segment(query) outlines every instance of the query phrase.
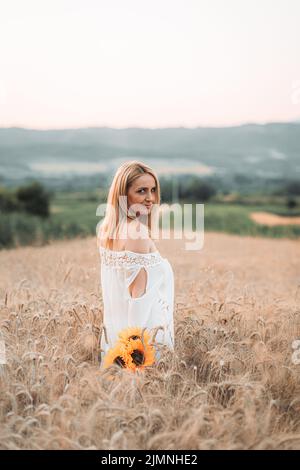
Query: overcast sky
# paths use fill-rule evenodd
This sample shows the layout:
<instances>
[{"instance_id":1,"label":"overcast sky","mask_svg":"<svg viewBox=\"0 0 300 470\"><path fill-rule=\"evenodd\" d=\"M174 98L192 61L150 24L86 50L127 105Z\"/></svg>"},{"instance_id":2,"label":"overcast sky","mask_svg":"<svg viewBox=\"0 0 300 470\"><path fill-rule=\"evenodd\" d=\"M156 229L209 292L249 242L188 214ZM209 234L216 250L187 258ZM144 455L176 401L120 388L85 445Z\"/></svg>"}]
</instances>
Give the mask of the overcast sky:
<instances>
[{"instance_id":1,"label":"overcast sky","mask_svg":"<svg viewBox=\"0 0 300 470\"><path fill-rule=\"evenodd\" d=\"M129 127L226 126L251 122L288 121L300 118L300 0L0 0L0 126L17 126L33 128L65 128L94 126Z\"/></svg>"}]
</instances>

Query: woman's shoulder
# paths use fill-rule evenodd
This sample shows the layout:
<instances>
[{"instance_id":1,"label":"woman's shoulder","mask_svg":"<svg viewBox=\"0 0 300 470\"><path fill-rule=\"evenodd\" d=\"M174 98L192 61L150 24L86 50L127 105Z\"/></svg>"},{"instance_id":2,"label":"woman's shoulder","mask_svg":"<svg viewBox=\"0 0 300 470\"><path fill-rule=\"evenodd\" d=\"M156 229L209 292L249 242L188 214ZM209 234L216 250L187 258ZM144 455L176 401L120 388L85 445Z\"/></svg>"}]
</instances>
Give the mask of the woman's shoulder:
<instances>
[{"instance_id":1,"label":"woman's shoulder","mask_svg":"<svg viewBox=\"0 0 300 470\"><path fill-rule=\"evenodd\" d=\"M149 235L149 229L143 224L137 220L134 220L127 224L127 231L126 236L124 242L124 249L129 251L143 254L144 253L149 253L151 250L151 239Z\"/></svg>"},{"instance_id":2,"label":"woman's shoulder","mask_svg":"<svg viewBox=\"0 0 300 470\"><path fill-rule=\"evenodd\" d=\"M118 252L127 251L139 254L147 254L157 252L157 249L154 243L149 234L149 230L147 226L136 220L134 220L127 224L127 228L126 237L117 238L113 240L107 244L107 240L104 240L101 233L101 226L98 231L97 241L98 247L108 248L112 251Z\"/></svg>"},{"instance_id":3,"label":"woman's shoulder","mask_svg":"<svg viewBox=\"0 0 300 470\"><path fill-rule=\"evenodd\" d=\"M126 239L125 244L124 251L128 251L133 252L139 254L147 254L151 252L152 250L152 244L150 239L135 239L137 240L131 239Z\"/></svg>"}]
</instances>

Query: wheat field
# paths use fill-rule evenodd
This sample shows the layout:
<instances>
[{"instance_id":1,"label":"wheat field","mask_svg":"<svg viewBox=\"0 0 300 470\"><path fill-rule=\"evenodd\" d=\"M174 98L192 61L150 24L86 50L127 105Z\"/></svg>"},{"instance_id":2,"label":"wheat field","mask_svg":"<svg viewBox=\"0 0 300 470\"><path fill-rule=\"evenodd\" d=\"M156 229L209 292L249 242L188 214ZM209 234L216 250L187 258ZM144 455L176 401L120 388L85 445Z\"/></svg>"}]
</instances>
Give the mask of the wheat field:
<instances>
[{"instance_id":1,"label":"wheat field","mask_svg":"<svg viewBox=\"0 0 300 470\"><path fill-rule=\"evenodd\" d=\"M111 370L99 371L99 339L102 329L103 307L100 286L100 261L95 238L53 242L44 247L25 247L0 251L0 311L1 335L5 345L7 363L0 367L0 449L300 449L300 349L295 341L300 339L300 247L299 241L244 237L205 232L204 247L200 252L184 251L184 240L157 241L158 250L172 263L175 277L175 354L165 350L156 366L136 374L114 366Z\"/></svg>"}]
</instances>

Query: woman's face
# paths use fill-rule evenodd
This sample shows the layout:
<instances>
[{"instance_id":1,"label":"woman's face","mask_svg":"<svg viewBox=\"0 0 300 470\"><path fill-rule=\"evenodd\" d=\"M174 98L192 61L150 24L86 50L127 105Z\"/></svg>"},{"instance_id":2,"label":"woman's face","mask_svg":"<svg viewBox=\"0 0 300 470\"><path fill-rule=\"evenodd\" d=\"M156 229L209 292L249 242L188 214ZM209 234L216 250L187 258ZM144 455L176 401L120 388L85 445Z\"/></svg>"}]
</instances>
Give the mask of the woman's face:
<instances>
[{"instance_id":1,"label":"woman's face","mask_svg":"<svg viewBox=\"0 0 300 470\"><path fill-rule=\"evenodd\" d=\"M134 204L138 205L133 208L133 212L135 213L138 211L142 214L149 215L151 212L152 207L156 200L156 195L157 189L154 177L149 174L144 174L134 180L132 184L129 188L127 194L127 203L129 208Z\"/></svg>"}]
</instances>

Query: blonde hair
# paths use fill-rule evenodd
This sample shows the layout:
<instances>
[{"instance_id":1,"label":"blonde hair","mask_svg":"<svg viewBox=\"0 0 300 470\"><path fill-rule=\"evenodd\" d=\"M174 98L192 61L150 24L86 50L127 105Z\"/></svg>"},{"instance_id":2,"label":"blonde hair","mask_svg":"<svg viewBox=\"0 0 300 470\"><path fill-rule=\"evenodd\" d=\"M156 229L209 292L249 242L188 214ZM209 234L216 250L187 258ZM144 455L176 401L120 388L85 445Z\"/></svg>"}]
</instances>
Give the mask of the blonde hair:
<instances>
[{"instance_id":1,"label":"blonde hair","mask_svg":"<svg viewBox=\"0 0 300 470\"><path fill-rule=\"evenodd\" d=\"M125 216L125 220L127 221L127 206L123 205L121 196L127 196L128 190L134 181L137 178L144 174L150 174L155 180L156 185L155 200L155 204L158 206L153 206L154 211L158 209L161 197L159 180L155 171L144 163L135 160L133 161L127 161L119 167L114 177L109 190L107 201L107 206L105 216L101 222L101 240L104 247L110 249L111 247L113 238L117 238L120 230L119 221L119 208ZM151 217L148 217L148 232L151 237Z\"/></svg>"}]
</instances>

